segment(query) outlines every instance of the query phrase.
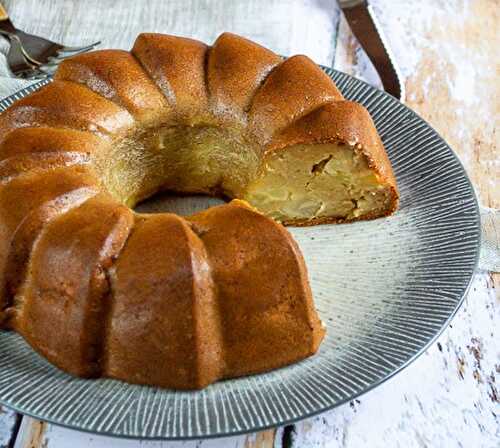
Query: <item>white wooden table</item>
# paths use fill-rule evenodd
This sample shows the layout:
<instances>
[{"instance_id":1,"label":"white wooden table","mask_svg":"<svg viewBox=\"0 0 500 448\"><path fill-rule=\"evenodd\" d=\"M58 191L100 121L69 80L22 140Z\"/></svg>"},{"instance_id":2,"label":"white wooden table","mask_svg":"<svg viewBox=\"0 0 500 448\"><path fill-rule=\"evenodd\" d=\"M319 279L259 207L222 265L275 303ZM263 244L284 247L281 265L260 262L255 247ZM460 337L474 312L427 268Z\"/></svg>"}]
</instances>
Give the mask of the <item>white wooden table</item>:
<instances>
[{"instance_id":1,"label":"white wooden table","mask_svg":"<svg viewBox=\"0 0 500 448\"><path fill-rule=\"evenodd\" d=\"M479 270L463 306L440 338L415 362L395 377L357 400L314 418L286 427L245 436L194 442L144 442L113 439L81 433L40 422L0 408L0 448L72 448L271 447L500 447L500 395L499 389L500 365L499 325L500 319L499 275ZM498 151L499 138L494 127L498 124L500 89L498 80L500 12L499 0L439 1L372 0L404 75L407 94L406 103L431 123L458 153L474 183L483 206L500 208L500 169ZM20 28L70 44L80 44L102 36L105 47L129 48L136 34L142 31L156 31L191 36L210 42L222 31L234 31L255 40L282 54L306 53L321 64L330 65L380 86L376 74L340 16L333 1L327 0L169 1L130 2L103 0L79 2L75 0L3 0L5 5Z\"/></svg>"}]
</instances>

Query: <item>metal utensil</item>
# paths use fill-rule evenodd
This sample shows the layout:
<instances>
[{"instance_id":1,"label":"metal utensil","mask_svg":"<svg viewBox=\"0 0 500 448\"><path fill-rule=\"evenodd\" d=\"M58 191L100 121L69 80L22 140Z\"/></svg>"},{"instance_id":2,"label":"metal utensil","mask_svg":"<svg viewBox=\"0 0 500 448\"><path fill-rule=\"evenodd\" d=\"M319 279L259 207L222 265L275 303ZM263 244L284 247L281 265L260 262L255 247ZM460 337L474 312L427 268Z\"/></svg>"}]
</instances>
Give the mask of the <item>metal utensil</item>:
<instances>
[{"instance_id":1,"label":"metal utensil","mask_svg":"<svg viewBox=\"0 0 500 448\"><path fill-rule=\"evenodd\" d=\"M373 64L379 75L385 90L398 99L403 100L405 95L403 82L397 66L386 43L382 30L378 23L372 7L367 0L339 0L339 4L353 33Z\"/></svg>"},{"instance_id":2,"label":"metal utensil","mask_svg":"<svg viewBox=\"0 0 500 448\"><path fill-rule=\"evenodd\" d=\"M52 74L56 69L60 62L69 57L92 50L101 43L99 41L89 45L77 47L70 47L59 44L38 36L31 35L15 28L8 15L4 7L0 3L0 34L9 40L11 44L11 49L8 55L8 60L9 66L14 75L29 78L39 78Z\"/></svg>"}]
</instances>

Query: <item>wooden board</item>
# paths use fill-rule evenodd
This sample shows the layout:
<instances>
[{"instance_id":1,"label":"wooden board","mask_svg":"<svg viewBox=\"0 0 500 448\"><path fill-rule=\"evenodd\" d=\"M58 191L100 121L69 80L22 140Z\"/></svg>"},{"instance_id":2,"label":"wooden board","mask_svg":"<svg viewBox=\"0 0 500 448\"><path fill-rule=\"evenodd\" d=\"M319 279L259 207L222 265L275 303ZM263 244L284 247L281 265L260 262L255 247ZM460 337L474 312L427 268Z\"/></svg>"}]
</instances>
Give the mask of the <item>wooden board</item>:
<instances>
[{"instance_id":1,"label":"wooden board","mask_svg":"<svg viewBox=\"0 0 500 448\"><path fill-rule=\"evenodd\" d=\"M85 434L24 418L15 443L15 448L90 448L139 447L143 448L200 447L365 447L406 446L488 447L498 446L500 353L497 342L499 337L495 324L500 318L499 276L481 271L476 277L465 303L445 333L413 364L394 378L357 400L314 418L287 427L246 436L186 443L126 441ZM496 0L408 2L401 0L378 0L372 2L404 76L407 94L406 103L431 123L456 151L472 179L482 205L500 208L500 165L498 161L498 134L494 128L498 122L500 102L499 5ZM153 30L194 36L210 42L222 30L229 30L246 35L283 54L306 53L319 63L330 65L335 60L334 67L381 86L376 74L331 0L282 2L277 0L224 2L169 1L131 2L21 0L3 2L20 27L72 44L81 43L83 29L90 40L112 26L116 31L103 39L107 46L128 48L134 36L140 31ZM0 414L0 448L8 445L16 421L12 412Z\"/></svg>"},{"instance_id":2,"label":"wooden board","mask_svg":"<svg viewBox=\"0 0 500 448\"><path fill-rule=\"evenodd\" d=\"M0 407L0 448L6 448L10 447L17 434L22 417L18 415L14 412L6 408Z\"/></svg>"}]
</instances>

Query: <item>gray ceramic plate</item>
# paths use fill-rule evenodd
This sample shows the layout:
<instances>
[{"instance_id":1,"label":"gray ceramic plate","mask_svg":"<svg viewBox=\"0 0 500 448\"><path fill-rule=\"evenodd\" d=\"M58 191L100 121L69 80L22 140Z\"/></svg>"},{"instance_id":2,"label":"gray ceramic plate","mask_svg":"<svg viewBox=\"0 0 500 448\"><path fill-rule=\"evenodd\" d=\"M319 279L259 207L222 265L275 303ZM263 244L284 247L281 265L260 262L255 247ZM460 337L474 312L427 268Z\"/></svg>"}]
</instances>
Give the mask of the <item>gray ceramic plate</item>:
<instances>
[{"instance_id":1,"label":"gray ceramic plate","mask_svg":"<svg viewBox=\"0 0 500 448\"><path fill-rule=\"evenodd\" d=\"M347 98L364 104L372 114L393 164L401 191L401 208L394 217L346 225L327 225L308 228L290 228L305 256L317 307L328 329L328 335L316 356L298 364L261 375L221 382L199 392L176 392L132 385L110 380L87 381L70 377L50 365L37 355L14 333L0 332L0 403L24 413L58 424L81 430L124 437L181 439L230 435L287 423L330 409L367 391L393 375L414 360L440 333L457 310L470 283L478 258L480 235L479 214L474 191L461 164L450 148L425 121L390 96L346 74L326 69ZM35 89L29 88L0 103L4 108ZM189 209L200 204L193 201L180 203L180 208ZM173 208L179 210L179 203L174 201Z\"/></svg>"}]
</instances>

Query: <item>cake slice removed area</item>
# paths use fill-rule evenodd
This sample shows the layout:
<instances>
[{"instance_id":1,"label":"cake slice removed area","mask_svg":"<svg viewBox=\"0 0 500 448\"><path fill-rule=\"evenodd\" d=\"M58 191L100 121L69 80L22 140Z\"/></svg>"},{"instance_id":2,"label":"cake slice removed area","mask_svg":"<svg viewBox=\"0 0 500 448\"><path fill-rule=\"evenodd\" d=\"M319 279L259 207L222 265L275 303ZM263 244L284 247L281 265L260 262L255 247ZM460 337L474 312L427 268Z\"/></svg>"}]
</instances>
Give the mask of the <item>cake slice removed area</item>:
<instances>
[{"instance_id":1,"label":"cake slice removed area","mask_svg":"<svg viewBox=\"0 0 500 448\"><path fill-rule=\"evenodd\" d=\"M321 107L297 121L275 136L268 146L259 175L247 188L243 198L263 213L285 224L302 225L370 219L391 214L396 209L398 202L398 193L391 165L369 114L363 106L350 101L339 101Z\"/></svg>"},{"instance_id":2,"label":"cake slice removed area","mask_svg":"<svg viewBox=\"0 0 500 448\"><path fill-rule=\"evenodd\" d=\"M297 145L287 148L287 152L275 152L267 159L262 177L252 183L245 194L244 199L265 214L287 225L310 225L326 222L351 221L358 219L367 219L389 214L392 210L393 193L389 184L382 182L376 172L370 168L368 159L359 149L343 142L314 145Z\"/></svg>"}]
</instances>

